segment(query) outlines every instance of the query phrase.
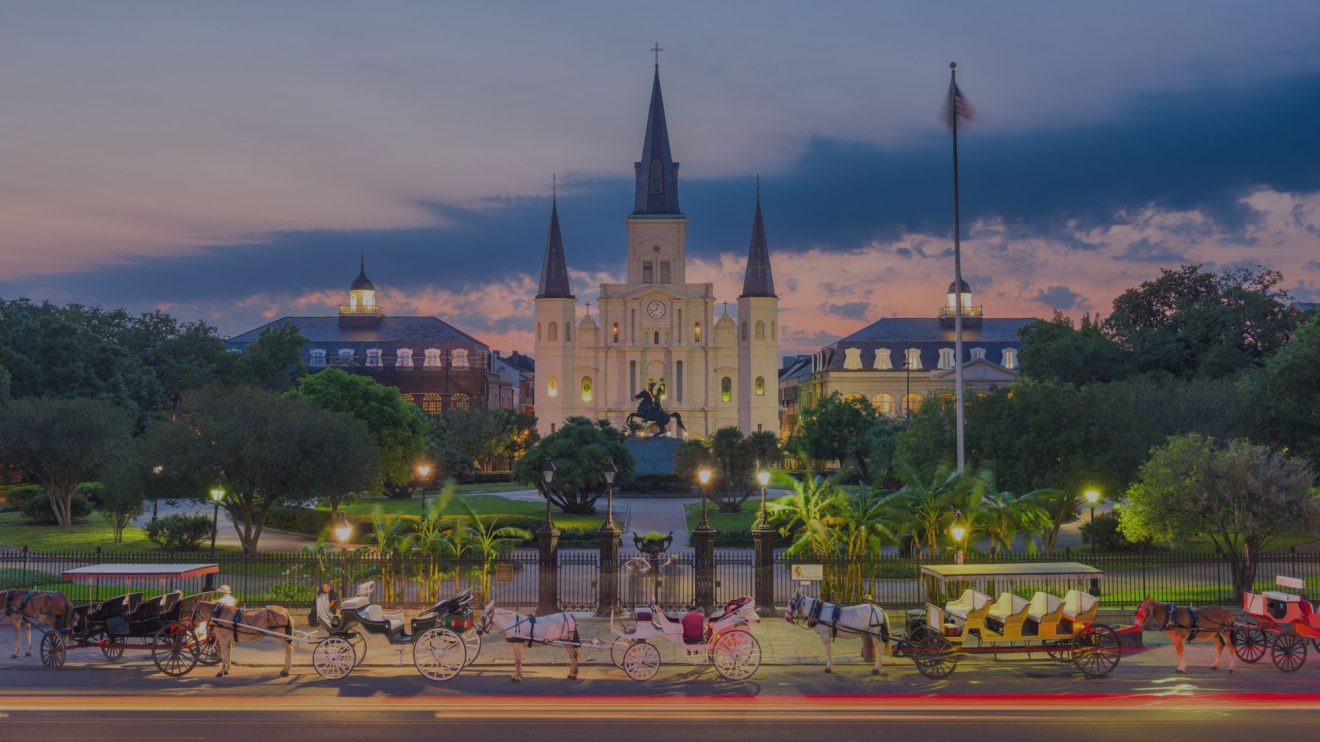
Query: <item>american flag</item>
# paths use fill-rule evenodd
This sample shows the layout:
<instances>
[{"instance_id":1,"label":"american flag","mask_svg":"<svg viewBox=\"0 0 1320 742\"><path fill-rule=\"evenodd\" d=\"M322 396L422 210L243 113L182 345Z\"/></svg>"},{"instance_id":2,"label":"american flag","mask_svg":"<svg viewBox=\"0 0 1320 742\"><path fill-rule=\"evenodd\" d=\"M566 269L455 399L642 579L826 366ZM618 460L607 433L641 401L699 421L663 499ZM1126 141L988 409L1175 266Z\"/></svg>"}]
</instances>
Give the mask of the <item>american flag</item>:
<instances>
[{"instance_id":1,"label":"american flag","mask_svg":"<svg viewBox=\"0 0 1320 742\"><path fill-rule=\"evenodd\" d=\"M969 122L975 119L974 109L962 94L955 81L951 80L949 93L945 102L942 114L942 119L948 127L953 128L955 124L954 115L963 120Z\"/></svg>"}]
</instances>

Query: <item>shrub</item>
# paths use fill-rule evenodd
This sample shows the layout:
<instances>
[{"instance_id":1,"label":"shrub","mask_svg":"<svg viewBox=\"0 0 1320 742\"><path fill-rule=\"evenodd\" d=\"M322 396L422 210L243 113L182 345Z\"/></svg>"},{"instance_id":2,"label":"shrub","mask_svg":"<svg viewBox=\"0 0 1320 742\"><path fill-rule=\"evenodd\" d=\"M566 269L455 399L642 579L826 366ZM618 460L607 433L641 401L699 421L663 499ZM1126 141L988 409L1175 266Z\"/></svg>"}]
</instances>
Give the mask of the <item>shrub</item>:
<instances>
[{"instance_id":1,"label":"shrub","mask_svg":"<svg viewBox=\"0 0 1320 742\"><path fill-rule=\"evenodd\" d=\"M310 508L279 506L273 507L267 517L266 526L273 529L312 536L319 536L330 524L330 512L326 510L319 510Z\"/></svg>"},{"instance_id":2,"label":"shrub","mask_svg":"<svg viewBox=\"0 0 1320 742\"><path fill-rule=\"evenodd\" d=\"M30 494L25 493L15 496L14 490L19 488L11 488L7 496L11 507L15 507L22 512L27 520L34 523L55 524L57 520L48 498L38 487L32 486L34 492ZM70 500L70 517L75 520L84 518L92 512L93 507L91 501L85 496L79 492L74 492Z\"/></svg>"},{"instance_id":3,"label":"shrub","mask_svg":"<svg viewBox=\"0 0 1320 742\"><path fill-rule=\"evenodd\" d=\"M204 515L184 515L176 514L162 517L148 524L145 529L148 538L166 551L185 551L198 549L203 542L211 536L212 528L212 519Z\"/></svg>"},{"instance_id":4,"label":"shrub","mask_svg":"<svg viewBox=\"0 0 1320 742\"><path fill-rule=\"evenodd\" d=\"M261 596L264 601L280 604L291 604L312 603L315 599L315 592L310 585L298 582L281 582L269 586Z\"/></svg>"},{"instance_id":5,"label":"shrub","mask_svg":"<svg viewBox=\"0 0 1320 742\"><path fill-rule=\"evenodd\" d=\"M629 493L652 494L690 494L694 488L693 481L687 480L676 474L655 474L645 473L634 475L631 480L618 489Z\"/></svg>"},{"instance_id":6,"label":"shrub","mask_svg":"<svg viewBox=\"0 0 1320 742\"><path fill-rule=\"evenodd\" d=\"M1081 526L1080 533L1084 543L1093 546L1096 552L1105 552L1144 551L1152 549L1153 545L1149 542L1135 542L1130 540L1119 529L1119 516L1117 512L1109 512L1096 515L1093 523L1088 522Z\"/></svg>"}]
</instances>

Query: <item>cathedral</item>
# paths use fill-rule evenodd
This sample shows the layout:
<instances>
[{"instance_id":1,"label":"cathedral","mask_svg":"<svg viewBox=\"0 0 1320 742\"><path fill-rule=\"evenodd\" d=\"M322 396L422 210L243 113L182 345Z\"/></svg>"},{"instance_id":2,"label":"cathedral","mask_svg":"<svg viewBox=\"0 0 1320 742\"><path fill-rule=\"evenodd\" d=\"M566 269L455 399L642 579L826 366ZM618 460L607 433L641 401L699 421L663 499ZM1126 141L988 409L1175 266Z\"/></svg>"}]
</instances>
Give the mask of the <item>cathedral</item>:
<instances>
[{"instance_id":1,"label":"cathedral","mask_svg":"<svg viewBox=\"0 0 1320 742\"><path fill-rule=\"evenodd\" d=\"M626 283L599 285L598 317L580 313L569 283L566 254L556 204L552 204L549 230L535 303L536 406L540 434L548 434L571 415L605 420L622 427L628 415L637 409L637 395L652 388L663 409L680 415L685 429L671 423L666 434L708 436L721 427L737 426L745 433L778 430L778 308L758 192L742 291L737 298L737 317L729 315L727 300L720 312L712 283L690 282L686 270L687 219L679 207L679 164L672 159L657 63L640 161L635 163L635 207L626 219Z\"/></svg>"}]
</instances>

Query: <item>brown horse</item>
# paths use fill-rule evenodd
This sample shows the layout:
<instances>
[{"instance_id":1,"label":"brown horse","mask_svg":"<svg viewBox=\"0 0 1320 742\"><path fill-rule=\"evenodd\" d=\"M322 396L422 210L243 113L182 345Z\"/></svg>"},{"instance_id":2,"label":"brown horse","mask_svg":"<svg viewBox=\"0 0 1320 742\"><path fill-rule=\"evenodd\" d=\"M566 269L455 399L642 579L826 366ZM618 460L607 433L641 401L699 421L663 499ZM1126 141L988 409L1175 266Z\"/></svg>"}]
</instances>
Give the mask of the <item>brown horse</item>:
<instances>
[{"instance_id":1,"label":"brown horse","mask_svg":"<svg viewBox=\"0 0 1320 742\"><path fill-rule=\"evenodd\" d=\"M8 616L15 634L15 648L11 658L18 658L21 647L22 632L26 629L27 643L26 657L32 655L32 627L35 625L43 631L66 628L72 622L73 604L63 593L48 591L31 591L24 588L13 588L0 593L0 617Z\"/></svg>"},{"instance_id":2,"label":"brown horse","mask_svg":"<svg viewBox=\"0 0 1320 742\"><path fill-rule=\"evenodd\" d=\"M1148 623L1150 629L1165 632L1174 643L1178 659L1177 673L1186 673L1185 645L1201 634L1210 634L1216 646L1216 654L1212 669L1218 670L1223 653L1228 649L1230 674L1236 670L1236 655L1232 649L1235 624L1233 614L1221 606L1206 606L1202 608L1178 607L1170 603L1155 603L1148 596L1140 606L1134 618L1134 625L1139 630L1145 630Z\"/></svg>"},{"instance_id":3,"label":"brown horse","mask_svg":"<svg viewBox=\"0 0 1320 742\"><path fill-rule=\"evenodd\" d=\"M264 638L279 638L267 632L282 632L287 638L292 636L293 620L286 608L278 606L245 610L215 602L199 601L193 610L192 621L194 626L205 626L214 633L220 649L222 661L217 677L228 675L231 665L230 657L233 644L237 641L254 641ZM284 639L284 664L280 677L287 677L291 671L292 638Z\"/></svg>"}]
</instances>

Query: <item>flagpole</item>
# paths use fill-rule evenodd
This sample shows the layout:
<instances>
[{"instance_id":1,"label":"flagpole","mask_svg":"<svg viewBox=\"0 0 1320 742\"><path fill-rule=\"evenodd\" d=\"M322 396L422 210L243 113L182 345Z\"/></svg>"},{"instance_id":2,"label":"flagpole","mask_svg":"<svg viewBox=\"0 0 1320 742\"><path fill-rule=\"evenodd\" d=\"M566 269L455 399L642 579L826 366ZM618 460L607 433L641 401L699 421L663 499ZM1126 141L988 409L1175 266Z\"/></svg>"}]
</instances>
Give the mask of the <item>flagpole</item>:
<instances>
[{"instance_id":1,"label":"flagpole","mask_svg":"<svg viewBox=\"0 0 1320 742\"><path fill-rule=\"evenodd\" d=\"M956 62L950 62L951 80L949 91L949 108L952 139L953 191L954 219L954 256L955 278L954 287L955 315L956 453L957 473L963 473L965 462L964 411L963 364L962 330L963 326L963 281L961 273L959 195L958 178L958 155L957 126L958 116L956 95Z\"/></svg>"}]
</instances>

